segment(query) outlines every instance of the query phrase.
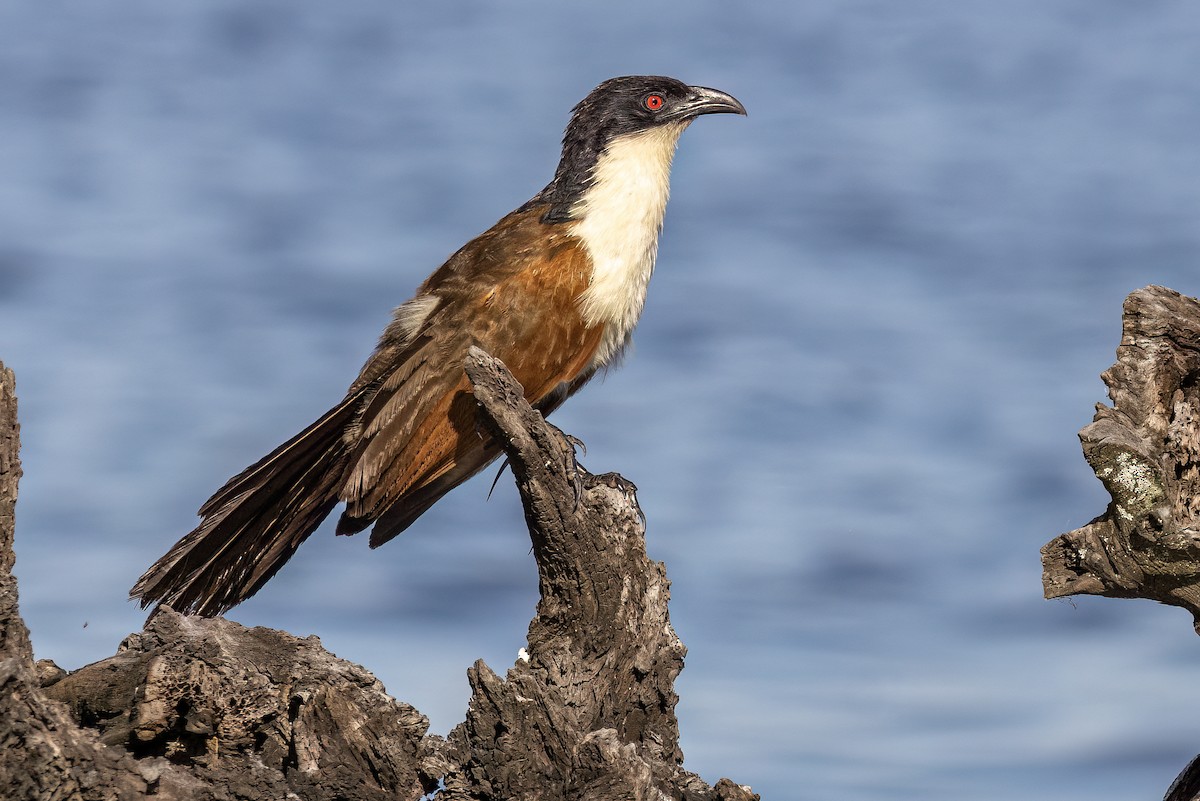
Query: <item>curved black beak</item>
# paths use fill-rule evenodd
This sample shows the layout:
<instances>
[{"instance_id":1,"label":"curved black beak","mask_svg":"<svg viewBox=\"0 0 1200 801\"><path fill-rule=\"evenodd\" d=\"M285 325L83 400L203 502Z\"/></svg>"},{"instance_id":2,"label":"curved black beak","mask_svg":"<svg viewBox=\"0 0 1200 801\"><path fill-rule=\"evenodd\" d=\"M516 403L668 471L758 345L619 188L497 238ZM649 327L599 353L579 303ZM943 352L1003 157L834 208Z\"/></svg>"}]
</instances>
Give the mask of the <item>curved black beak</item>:
<instances>
[{"instance_id":1,"label":"curved black beak","mask_svg":"<svg viewBox=\"0 0 1200 801\"><path fill-rule=\"evenodd\" d=\"M667 121L686 119L691 119L704 114L727 113L746 115L746 110L739 100L728 94L715 89L690 85L687 97L675 104L660 120Z\"/></svg>"}]
</instances>

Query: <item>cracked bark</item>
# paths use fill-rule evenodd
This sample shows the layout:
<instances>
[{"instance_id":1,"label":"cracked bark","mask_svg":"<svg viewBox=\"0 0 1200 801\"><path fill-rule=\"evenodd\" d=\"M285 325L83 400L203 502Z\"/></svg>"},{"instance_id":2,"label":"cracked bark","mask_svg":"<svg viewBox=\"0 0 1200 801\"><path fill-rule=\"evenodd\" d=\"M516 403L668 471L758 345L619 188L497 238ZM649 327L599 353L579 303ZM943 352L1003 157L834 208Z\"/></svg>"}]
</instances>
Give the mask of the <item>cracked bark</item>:
<instances>
[{"instance_id":1,"label":"cracked bark","mask_svg":"<svg viewBox=\"0 0 1200 801\"><path fill-rule=\"evenodd\" d=\"M759 796L725 778L711 786L683 768L673 686L687 652L669 624L666 569L645 554L644 525L632 485L617 475L591 476L576 463L571 442L524 403L521 390L500 362L474 349L466 365L485 424L505 446L524 504L540 578L541 598L524 656L502 678L480 660L467 671L473 692L465 720L445 740L427 734L428 720L415 709L390 697L369 671L326 653L318 640L211 618L184 617L164 608L121 644L116 655L68 674L49 664L34 665L27 631L19 616L12 567L13 507L20 470L13 376L0 365L0 683L0 796L13 799L279 799L415 799L435 790L444 801L475 799L685 799L689 801L748 801Z\"/></svg>"}]
</instances>

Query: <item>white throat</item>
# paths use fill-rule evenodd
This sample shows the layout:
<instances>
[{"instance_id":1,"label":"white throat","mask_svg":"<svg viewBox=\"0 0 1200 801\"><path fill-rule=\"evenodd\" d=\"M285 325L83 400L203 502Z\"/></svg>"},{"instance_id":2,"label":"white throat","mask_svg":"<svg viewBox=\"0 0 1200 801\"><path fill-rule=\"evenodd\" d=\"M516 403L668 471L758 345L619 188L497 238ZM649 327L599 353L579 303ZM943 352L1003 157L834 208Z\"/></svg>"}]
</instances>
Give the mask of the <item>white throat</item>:
<instances>
[{"instance_id":1,"label":"white throat","mask_svg":"<svg viewBox=\"0 0 1200 801\"><path fill-rule=\"evenodd\" d=\"M682 121L615 138L608 145L593 169L591 182L572 212L578 220L571 230L585 245L593 263L590 285L579 298L581 314L589 325L605 325L605 334L591 367L599 368L610 362L625 347L642 311L648 284L655 265L659 238L669 194L670 167L679 137L690 121Z\"/></svg>"}]
</instances>

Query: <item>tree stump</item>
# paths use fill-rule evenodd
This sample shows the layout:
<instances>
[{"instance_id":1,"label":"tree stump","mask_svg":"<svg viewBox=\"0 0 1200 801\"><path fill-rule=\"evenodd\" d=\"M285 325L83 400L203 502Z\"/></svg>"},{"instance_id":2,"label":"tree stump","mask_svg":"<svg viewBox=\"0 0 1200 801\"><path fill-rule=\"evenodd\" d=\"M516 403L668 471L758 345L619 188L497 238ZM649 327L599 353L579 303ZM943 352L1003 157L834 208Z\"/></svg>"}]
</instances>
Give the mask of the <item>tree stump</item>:
<instances>
[{"instance_id":1,"label":"tree stump","mask_svg":"<svg viewBox=\"0 0 1200 801\"><path fill-rule=\"evenodd\" d=\"M667 611L669 588L663 565L645 556L644 527L632 484L614 474L593 477L576 463L572 442L525 403L521 389L500 362L473 348L467 366L484 425L503 443L521 492L540 577L541 599L522 656L503 680L480 660L468 672L473 692L466 718L445 740L425 733L429 722L412 707L391 698L370 672L328 654L317 640L211 618L185 617L163 607L111 657L66 675L49 664L35 668L27 631L19 616L12 568L13 507L20 470L13 376L0 365L0 739L0 796L9 799L264 799L416 799L436 789L444 801L523 799L749 801L759 796L725 778L712 787L682 768L673 684L687 652L671 627Z\"/></svg>"},{"instance_id":2,"label":"tree stump","mask_svg":"<svg viewBox=\"0 0 1200 801\"><path fill-rule=\"evenodd\" d=\"M1106 512L1086 525L1057 537L1042 548L1044 594L1048 599L1085 593L1118 598L1146 598L1190 610L1200 633L1200 302L1163 287L1151 286L1133 292L1124 303L1123 332L1116 363L1102 374L1113 406L1097 405L1094 421L1080 432L1084 456L1112 498Z\"/></svg>"}]
</instances>

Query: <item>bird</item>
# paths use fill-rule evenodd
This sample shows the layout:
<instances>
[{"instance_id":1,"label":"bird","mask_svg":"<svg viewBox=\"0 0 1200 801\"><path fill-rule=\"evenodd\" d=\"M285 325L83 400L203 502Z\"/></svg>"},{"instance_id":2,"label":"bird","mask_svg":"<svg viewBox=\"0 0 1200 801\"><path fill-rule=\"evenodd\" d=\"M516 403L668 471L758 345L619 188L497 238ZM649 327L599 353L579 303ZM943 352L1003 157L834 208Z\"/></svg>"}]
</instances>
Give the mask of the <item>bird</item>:
<instances>
[{"instance_id":1,"label":"bird","mask_svg":"<svg viewBox=\"0 0 1200 801\"><path fill-rule=\"evenodd\" d=\"M462 362L472 344L501 359L524 389L525 400L546 416L622 355L641 314L655 262L669 191L670 169L680 135L698 116L725 113L746 115L744 105L728 93L662 76L623 76L603 81L573 108L563 136L560 160L551 181L537 194L452 254L395 313L345 397L308 427L229 480L199 510L200 523L143 574L129 593L142 607L166 605L182 614L218 616L258 592L339 503L344 505L335 533L348 536L373 526L368 544L375 548L400 534L445 494L483 469L500 454L500 445L476 424L477 409Z\"/></svg>"}]
</instances>

